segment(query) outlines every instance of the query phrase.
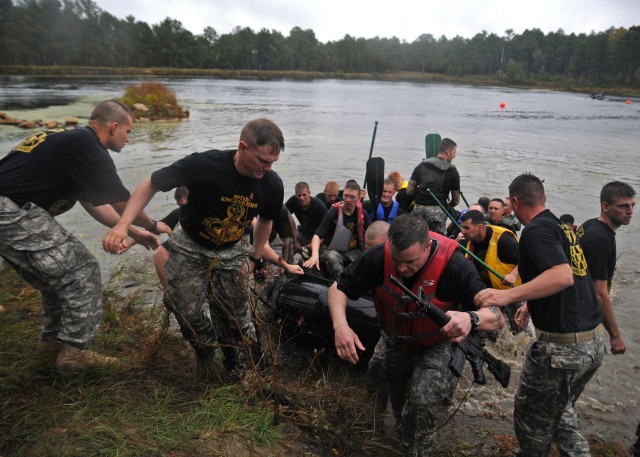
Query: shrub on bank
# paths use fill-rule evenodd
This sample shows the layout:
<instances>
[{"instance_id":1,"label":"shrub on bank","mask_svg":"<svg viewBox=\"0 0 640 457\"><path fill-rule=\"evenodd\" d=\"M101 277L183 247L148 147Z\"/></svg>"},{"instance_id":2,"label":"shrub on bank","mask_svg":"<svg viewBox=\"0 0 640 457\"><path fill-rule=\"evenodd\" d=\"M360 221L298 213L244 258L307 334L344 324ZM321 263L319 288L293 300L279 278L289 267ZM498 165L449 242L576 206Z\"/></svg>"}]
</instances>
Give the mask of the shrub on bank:
<instances>
[{"instance_id":1,"label":"shrub on bank","mask_svg":"<svg viewBox=\"0 0 640 457\"><path fill-rule=\"evenodd\" d=\"M178 104L175 93L165 85L161 83L148 81L142 83L138 86L134 85L128 86L121 101L132 110L133 116L135 121L148 120L156 120L179 119L184 118L189 116L189 112L181 108Z\"/></svg>"}]
</instances>

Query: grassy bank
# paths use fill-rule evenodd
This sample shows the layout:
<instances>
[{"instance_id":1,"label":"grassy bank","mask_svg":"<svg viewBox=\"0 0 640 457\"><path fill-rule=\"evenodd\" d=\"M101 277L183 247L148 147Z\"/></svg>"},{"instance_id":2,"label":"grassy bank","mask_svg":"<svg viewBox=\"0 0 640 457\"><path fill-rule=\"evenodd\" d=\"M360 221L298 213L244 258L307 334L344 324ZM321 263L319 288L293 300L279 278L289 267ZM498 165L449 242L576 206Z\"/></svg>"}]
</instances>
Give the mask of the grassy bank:
<instances>
[{"instance_id":1,"label":"grassy bank","mask_svg":"<svg viewBox=\"0 0 640 457\"><path fill-rule=\"evenodd\" d=\"M178 77L185 78L189 77L227 79L270 80L288 79L297 80L331 79L393 81L425 83L444 83L533 88L544 90L554 90L585 93L590 93L596 90L604 90L608 95L627 96L640 96L640 88L615 86L594 88L591 83L579 83L572 79L558 79L546 81L528 80L524 78L518 81L475 75L460 76L434 73L400 72L377 73L314 72L292 71L232 70L212 69L147 68L80 67L50 66L14 66L0 65L0 76L72 77L160 77L165 78Z\"/></svg>"},{"instance_id":2,"label":"grassy bank","mask_svg":"<svg viewBox=\"0 0 640 457\"><path fill-rule=\"evenodd\" d=\"M104 316L94 347L97 351L122 358L124 367L111 369L91 369L79 376L61 375L54 369L54 357L36 356L35 349L40 323L39 293L28 286L7 266L0 273L0 338L0 456L92 455L151 456L355 456L401 456L401 446L394 437L391 413L375 416L371 398L367 395L365 371L348 367L326 352L286 341L280 322L270 318L267 306L256 301L257 321L268 358L275 363L252 369L242 385L212 386L194 373L192 351L183 340L160 303L159 289L153 272L142 263L121 268L105 285L103 292ZM467 417L460 410L438 434L438 456L511 456L516 445L507 412L492 418ZM612 457L629 455L622 444L604 442L596 436L590 438L593 455ZM464 395L464 388L459 388L454 403L458 403Z\"/></svg>"}]
</instances>

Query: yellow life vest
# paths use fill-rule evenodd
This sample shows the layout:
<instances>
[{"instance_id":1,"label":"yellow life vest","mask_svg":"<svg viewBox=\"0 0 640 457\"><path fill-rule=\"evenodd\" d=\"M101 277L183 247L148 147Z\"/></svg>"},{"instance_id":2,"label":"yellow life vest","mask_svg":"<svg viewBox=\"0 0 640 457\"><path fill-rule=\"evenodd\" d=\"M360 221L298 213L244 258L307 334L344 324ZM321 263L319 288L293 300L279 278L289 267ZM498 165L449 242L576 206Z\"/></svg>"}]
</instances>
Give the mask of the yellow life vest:
<instances>
[{"instance_id":1,"label":"yellow life vest","mask_svg":"<svg viewBox=\"0 0 640 457\"><path fill-rule=\"evenodd\" d=\"M505 232L507 232L518 240L517 236L510 230L505 228L491 225L486 225L492 228L492 235L487 250L484 261L487 265L493 269L503 277L510 273L514 269L516 265L512 264L508 264L501 261L498 256L498 241L501 235ZM510 288L510 286L502 284L501 280L494 274L489 271L489 276L492 288L504 290ZM467 244L467 248L473 253L473 244L470 240ZM518 276L516 280L515 286L521 285L522 283L520 276ZM467 253L466 257L470 257Z\"/></svg>"}]
</instances>

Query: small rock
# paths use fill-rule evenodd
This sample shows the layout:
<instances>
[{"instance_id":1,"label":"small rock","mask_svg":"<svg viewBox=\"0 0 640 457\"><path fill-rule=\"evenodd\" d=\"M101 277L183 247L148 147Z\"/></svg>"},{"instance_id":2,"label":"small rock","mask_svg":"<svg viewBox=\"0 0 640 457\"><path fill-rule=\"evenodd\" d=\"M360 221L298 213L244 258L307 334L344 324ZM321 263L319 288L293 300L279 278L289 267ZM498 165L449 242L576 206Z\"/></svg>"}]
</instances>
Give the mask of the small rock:
<instances>
[{"instance_id":1,"label":"small rock","mask_svg":"<svg viewBox=\"0 0 640 457\"><path fill-rule=\"evenodd\" d=\"M54 121L49 121L44 124L45 128L50 129L56 129L59 125L59 123L57 121L53 120Z\"/></svg>"},{"instance_id":2,"label":"small rock","mask_svg":"<svg viewBox=\"0 0 640 457\"><path fill-rule=\"evenodd\" d=\"M4 313L5 311L5 307L2 305L0 305L0 314Z\"/></svg>"},{"instance_id":3,"label":"small rock","mask_svg":"<svg viewBox=\"0 0 640 457\"><path fill-rule=\"evenodd\" d=\"M149 109L145 104L139 103L135 103L133 106L134 110L138 111L147 112L149 111Z\"/></svg>"},{"instance_id":4,"label":"small rock","mask_svg":"<svg viewBox=\"0 0 640 457\"><path fill-rule=\"evenodd\" d=\"M77 125L79 121L77 117L73 116L69 116L65 118L65 124L68 125Z\"/></svg>"},{"instance_id":5,"label":"small rock","mask_svg":"<svg viewBox=\"0 0 640 457\"><path fill-rule=\"evenodd\" d=\"M30 121L25 121L19 124L18 127L25 129L32 129L36 127L36 125L37 125L35 120L28 120Z\"/></svg>"}]
</instances>

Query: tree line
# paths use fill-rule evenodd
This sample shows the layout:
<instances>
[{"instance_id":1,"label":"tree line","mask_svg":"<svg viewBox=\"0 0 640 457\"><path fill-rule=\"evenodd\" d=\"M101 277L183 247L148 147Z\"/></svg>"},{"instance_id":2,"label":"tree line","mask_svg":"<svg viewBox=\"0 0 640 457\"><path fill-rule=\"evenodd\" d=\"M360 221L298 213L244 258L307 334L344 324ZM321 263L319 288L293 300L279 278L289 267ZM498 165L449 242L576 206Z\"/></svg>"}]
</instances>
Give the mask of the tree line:
<instances>
[{"instance_id":1,"label":"tree line","mask_svg":"<svg viewBox=\"0 0 640 457\"><path fill-rule=\"evenodd\" d=\"M229 34L218 34L211 25L197 36L185 29L180 21L168 18L157 24L149 25L130 16L120 19L103 10L90 0L0 0L0 65L131 67L149 68L156 67L209 69L332 72L357 73L383 73L403 71L461 76L479 75L502 79L508 82L571 80L581 85L640 87L640 26L613 28L588 34L565 34L562 29L546 34L535 28L516 35L510 28L502 36L484 31L469 39L458 36L450 38L423 33L411 43L394 37L357 38L347 34L340 40L320 43L311 29L292 28L287 36L276 30L261 29L257 32L248 27L237 27Z\"/></svg>"}]
</instances>

